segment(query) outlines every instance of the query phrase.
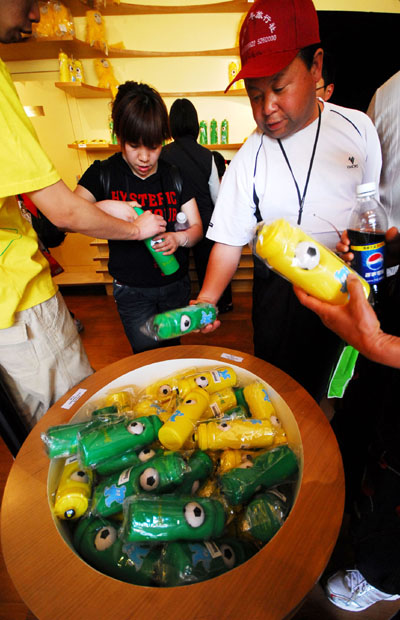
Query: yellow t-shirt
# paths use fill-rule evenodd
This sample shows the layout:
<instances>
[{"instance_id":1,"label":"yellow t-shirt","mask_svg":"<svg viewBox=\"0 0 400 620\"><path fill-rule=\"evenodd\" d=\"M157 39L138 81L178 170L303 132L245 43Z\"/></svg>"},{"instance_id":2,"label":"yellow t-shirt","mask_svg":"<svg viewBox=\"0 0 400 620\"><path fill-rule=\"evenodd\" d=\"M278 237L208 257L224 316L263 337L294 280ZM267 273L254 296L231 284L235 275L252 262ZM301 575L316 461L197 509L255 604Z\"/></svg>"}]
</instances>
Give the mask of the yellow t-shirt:
<instances>
[{"instance_id":1,"label":"yellow t-shirt","mask_svg":"<svg viewBox=\"0 0 400 620\"><path fill-rule=\"evenodd\" d=\"M9 327L13 324L15 312L30 308L52 297L58 290L52 279L48 262L39 250L37 236L31 225L22 217L15 195L37 190L58 182L61 178L40 145L35 131L23 108L10 75L3 61L0 58L0 232L0 329Z\"/></svg>"}]
</instances>

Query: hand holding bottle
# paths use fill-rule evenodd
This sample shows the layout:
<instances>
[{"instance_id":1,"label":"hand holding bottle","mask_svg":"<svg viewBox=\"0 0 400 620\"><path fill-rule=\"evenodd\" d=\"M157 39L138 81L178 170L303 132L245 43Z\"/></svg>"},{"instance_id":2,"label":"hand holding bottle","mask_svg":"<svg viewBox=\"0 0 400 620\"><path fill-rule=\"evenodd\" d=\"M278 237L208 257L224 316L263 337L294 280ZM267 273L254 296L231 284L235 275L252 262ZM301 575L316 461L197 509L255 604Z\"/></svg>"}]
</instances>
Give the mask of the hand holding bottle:
<instances>
[{"instance_id":1,"label":"hand holding bottle","mask_svg":"<svg viewBox=\"0 0 400 620\"><path fill-rule=\"evenodd\" d=\"M137 240L145 240L159 234L163 233L166 229L166 221L159 215L155 214L150 211L146 211L138 214L138 209L142 212L137 202L129 203L133 211L136 215L135 224L138 229L138 235Z\"/></svg>"},{"instance_id":2,"label":"hand holding bottle","mask_svg":"<svg viewBox=\"0 0 400 620\"><path fill-rule=\"evenodd\" d=\"M387 247L387 265L388 267L400 264L400 233L396 227L392 227L387 230L385 236ZM341 239L335 248L345 262L349 263L354 259L354 255L350 250L350 241L346 230L342 232Z\"/></svg>"}]
</instances>

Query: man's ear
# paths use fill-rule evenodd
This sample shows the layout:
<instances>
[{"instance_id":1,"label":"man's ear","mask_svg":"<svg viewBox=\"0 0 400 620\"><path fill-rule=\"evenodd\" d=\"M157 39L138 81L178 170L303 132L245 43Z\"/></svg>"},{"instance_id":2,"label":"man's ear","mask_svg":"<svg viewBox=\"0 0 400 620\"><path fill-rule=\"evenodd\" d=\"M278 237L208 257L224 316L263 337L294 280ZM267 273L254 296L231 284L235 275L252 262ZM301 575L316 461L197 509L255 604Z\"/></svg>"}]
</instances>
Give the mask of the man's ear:
<instances>
[{"instance_id":1,"label":"man's ear","mask_svg":"<svg viewBox=\"0 0 400 620\"><path fill-rule=\"evenodd\" d=\"M330 99L333 93L334 89L334 84L332 83L325 88L324 100L327 101Z\"/></svg>"},{"instance_id":2,"label":"man's ear","mask_svg":"<svg viewBox=\"0 0 400 620\"><path fill-rule=\"evenodd\" d=\"M311 73L316 83L320 80L322 76L322 72L323 60L324 53L322 48L318 48L315 53L313 59L312 65L311 68Z\"/></svg>"}]
</instances>

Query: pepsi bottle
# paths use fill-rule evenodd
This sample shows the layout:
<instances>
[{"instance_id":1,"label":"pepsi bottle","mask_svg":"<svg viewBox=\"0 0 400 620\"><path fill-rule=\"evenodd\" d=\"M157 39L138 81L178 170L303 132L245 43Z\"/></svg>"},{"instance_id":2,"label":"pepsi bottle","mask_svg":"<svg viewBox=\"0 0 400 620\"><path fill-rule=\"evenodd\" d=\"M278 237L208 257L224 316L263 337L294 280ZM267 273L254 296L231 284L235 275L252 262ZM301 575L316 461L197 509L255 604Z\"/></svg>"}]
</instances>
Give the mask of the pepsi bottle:
<instances>
[{"instance_id":1,"label":"pepsi bottle","mask_svg":"<svg viewBox=\"0 0 400 620\"><path fill-rule=\"evenodd\" d=\"M355 255L351 264L352 268L356 271L370 284L373 295L372 303L378 307L386 274L386 249L385 234L388 228L388 219L385 209L376 197L376 186L374 182L357 185L357 195L356 204L351 213L347 232L350 240L350 251Z\"/></svg>"}]
</instances>

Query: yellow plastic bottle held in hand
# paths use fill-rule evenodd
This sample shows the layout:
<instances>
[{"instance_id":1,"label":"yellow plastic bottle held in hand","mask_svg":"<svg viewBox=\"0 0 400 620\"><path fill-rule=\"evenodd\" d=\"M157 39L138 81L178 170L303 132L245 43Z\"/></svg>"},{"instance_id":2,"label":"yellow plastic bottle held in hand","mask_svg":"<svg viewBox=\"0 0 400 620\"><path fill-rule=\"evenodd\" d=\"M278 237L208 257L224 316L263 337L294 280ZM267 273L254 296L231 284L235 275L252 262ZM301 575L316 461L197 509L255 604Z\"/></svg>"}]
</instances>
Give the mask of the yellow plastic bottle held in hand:
<instances>
[{"instance_id":1,"label":"yellow plastic bottle held in hand","mask_svg":"<svg viewBox=\"0 0 400 620\"><path fill-rule=\"evenodd\" d=\"M292 225L284 219L279 219L270 223L260 222L257 228L253 243L253 252L272 269L294 284L300 287L310 294L324 301L337 305L345 304L348 300L347 283L347 278L350 273L357 275L362 283L366 297L370 295L370 285L333 252L315 240L298 227Z\"/></svg>"}]
</instances>

